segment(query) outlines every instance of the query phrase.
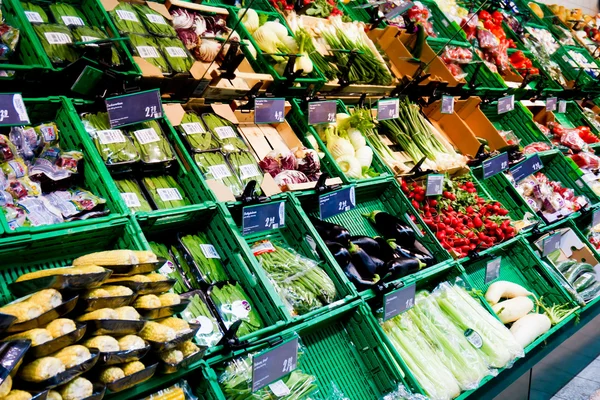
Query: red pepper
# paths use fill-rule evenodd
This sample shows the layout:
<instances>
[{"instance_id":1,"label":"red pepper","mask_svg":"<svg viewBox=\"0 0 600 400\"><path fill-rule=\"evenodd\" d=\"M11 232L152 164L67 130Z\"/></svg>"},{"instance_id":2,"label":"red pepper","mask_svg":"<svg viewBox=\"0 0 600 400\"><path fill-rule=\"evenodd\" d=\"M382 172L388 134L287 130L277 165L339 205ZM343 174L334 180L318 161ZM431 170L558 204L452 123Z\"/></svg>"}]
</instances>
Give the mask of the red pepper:
<instances>
[{"instance_id":1,"label":"red pepper","mask_svg":"<svg viewBox=\"0 0 600 400\"><path fill-rule=\"evenodd\" d=\"M492 15L488 12L484 10L480 10L482 11L479 11L478 16L479 19L484 21L493 19L492 18Z\"/></svg>"},{"instance_id":2,"label":"red pepper","mask_svg":"<svg viewBox=\"0 0 600 400\"><path fill-rule=\"evenodd\" d=\"M496 10L491 15L491 17L496 25L501 25L504 19L504 17L502 13Z\"/></svg>"}]
</instances>

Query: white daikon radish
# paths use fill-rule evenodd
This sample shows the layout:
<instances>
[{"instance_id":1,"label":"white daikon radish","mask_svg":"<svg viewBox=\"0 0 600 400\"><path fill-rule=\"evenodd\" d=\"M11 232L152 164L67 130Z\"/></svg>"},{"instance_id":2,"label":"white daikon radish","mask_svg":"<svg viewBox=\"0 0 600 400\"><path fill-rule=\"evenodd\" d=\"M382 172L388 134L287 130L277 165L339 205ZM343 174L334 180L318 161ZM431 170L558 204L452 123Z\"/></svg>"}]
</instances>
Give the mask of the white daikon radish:
<instances>
[{"instance_id":1,"label":"white daikon radish","mask_svg":"<svg viewBox=\"0 0 600 400\"><path fill-rule=\"evenodd\" d=\"M525 347L531 343L537 338L548 331L551 327L551 320L544 314L528 314L518 320L511 326L510 330L518 343Z\"/></svg>"},{"instance_id":2,"label":"white daikon radish","mask_svg":"<svg viewBox=\"0 0 600 400\"><path fill-rule=\"evenodd\" d=\"M514 297L533 295L533 294L518 284L507 281L498 281L491 284L486 292L485 297L489 304L494 305L502 298L516 298Z\"/></svg>"},{"instance_id":3,"label":"white daikon radish","mask_svg":"<svg viewBox=\"0 0 600 400\"><path fill-rule=\"evenodd\" d=\"M533 301L527 297L522 296L503 301L502 301L492 306L493 311L497 314L501 321L501 322L505 324L516 321L529 313L534 307Z\"/></svg>"}]
</instances>

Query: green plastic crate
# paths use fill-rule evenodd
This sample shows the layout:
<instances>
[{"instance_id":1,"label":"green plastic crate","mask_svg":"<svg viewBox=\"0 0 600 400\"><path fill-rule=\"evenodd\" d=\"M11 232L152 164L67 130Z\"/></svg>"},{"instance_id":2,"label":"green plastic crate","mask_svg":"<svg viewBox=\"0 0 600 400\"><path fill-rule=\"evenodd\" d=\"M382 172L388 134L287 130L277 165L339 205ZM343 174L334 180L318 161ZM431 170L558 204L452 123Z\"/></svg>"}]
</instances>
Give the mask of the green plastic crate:
<instances>
[{"instance_id":1,"label":"green plastic crate","mask_svg":"<svg viewBox=\"0 0 600 400\"><path fill-rule=\"evenodd\" d=\"M315 399L332 399L336 389L347 398L354 400L370 400L377 399L397 389L399 384L405 384L402 375L376 330L377 323L371 314L368 307L361 301L356 301L322 316L290 328L279 335L280 339L285 339L297 333L304 347L304 353L299 362L300 369L316 377L317 392L309 397ZM202 381L196 390L197 396L209 400L224 400L225 396L216 383L216 374L212 372L204 375L210 379ZM264 346L249 350L256 351L262 350ZM222 365L216 365L217 374ZM242 355L236 352L235 356Z\"/></svg>"},{"instance_id":2,"label":"green plastic crate","mask_svg":"<svg viewBox=\"0 0 600 400\"><path fill-rule=\"evenodd\" d=\"M147 218L171 221L175 218L184 218L182 213L175 213L176 217L171 216L175 211L192 211L205 203L215 201L212 193L207 187L204 181L190 156L185 150L183 144L174 130L164 117L157 120L175 151L176 157L176 164L174 177L184 191L186 196L194 204L173 209L156 210L148 212L135 212L136 218ZM83 144L93 159L97 166L107 178L106 187L113 195L120 210L125 213L130 213L115 184L113 179L79 117L75 116L74 125ZM93 102L79 101L71 102L71 107L76 115L84 112L95 112L99 111Z\"/></svg>"},{"instance_id":3,"label":"green plastic crate","mask_svg":"<svg viewBox=\"0 0 600 400\"><path fill-rule=\"evenodd\" d=\"M566 101L567 105L565 113L559 113L556 111L553 113L557 122L564 126L568 128L575 128L581 126L588 126L593 134L600 137L600 131L594 124L590 123L588 119L585 115L581 107L574 100ZM598 147L598 144L593 144L592 147Z\"/></svg>"},{"instance_id":4,"label":"green plastic crate","mask_svg":"<svg viewBox=\"0 0 600 400\"><path fill-rule=\"evenodd\" d=\"M17 235L32 234L62 229L69 229L81 226L86 226L119 219L124 215L123 209L119 207L119 201L107 187L109 176L97 165L92 153L87 150L79 134L76 126L77 118L67 99L63 97L50 97L35 99L24 99L25 105L32 124L37 124L54 120L59 130L59 143L62 151L79 150L84 153L83 164L83 180L81 186L106 200L106 209L111 211L110 215L97 218L92 218L85 220L65 222L59 224L19 227L15 229L10 228L4 214L0 212L0 225L4 231L5 236L13 237ZM11 238L0 239L0 240L10 242Z\"/></svg>"},{"instance_id":5,"label":"green plastic crate","mask_svg":"<svg viewBox=\"0 0 600 400\"><path fill-rule=\"evenodd\" d=\"M532 62L533 67L538 69L541 77L533 81L530 81L526 88L529 88L534 90L538 88L541 82L537 80L538 79L542 79L544 87L543 90L544 93L549 92L559 92L564 90L555 80L553 80L550 76L544 69L540 63L538 62L536 58L530 51L524 50L509 49L508 52L509 56L518 51L522 51L526 57L530 59ZM511 68L514 73L520 74L520 71L518 70L511 64ZM525 96L522 98L527 98L527 93L524 93Z\"/></svg>"},{"instance_id":6,"label":"green plastic crate","mask_svg":"<svg viewBox=\"0 0 600 400\"><path fill-rule=\"evenodd\" d=\"M502 131L512 131L520 141L520 145L524 147L532 143L538 142L542 142L552 146L550 142L537 126L533 119L533 115L520 101L514 101L514 110L502 114L498 114L498 107L497 102L490 103L486 105L482 104L480 108L497 130Z\"/></svg>"},{"instance_id":7,"label":"green plastic crate","mask_svg":"<svg viewBox=\"0 0 600 400\"><path fill-rule=\"evenodd\" d=\"M288 114L286 118L298 136L311 135L318 144L319 148L325 155L321 160L322 169L332 177L340 177L344 183L356 183L360 184L365 183L376 182L389 179L393 175L391 171L383 162L375 151L373 151L373 160L370 168L381 175L376 177L365 179L357 179L346 176L325 145L314 127L308 124L308 111L303 109L302 102L297 99L291 99L292 109ZM341 100L337 100L337 112L349 114L349 111Z\"/></svg>"},{"instance_id":8,"label":"green plastic crate","mask_svg":"<svg viewBox=\"0 0 600 400\"><path fill-rule=\"evenodd\" d=\"M434 269L452 259L450 255L439 243L428 227L423 224L417 216L417 222L422 228L418 230L410 217L417 214L401 191L397 182L395 180L369 185L355 187L356 208L325 220L345 227L351 235L380 236L380 234L375 228L363 215L378 210L384 211L394 215L415 228L417 239L430 251L437 261L436 265L429 267L415 274L417 276L428 273L429 269ZM305 212L309 215L319 218L319 208L318 199L313 196L296 196ZM318 236L316 241L326 248L323 240ZM364 297L372 295L369 290L361 293Z\"/></svg>"},{"instance_id":9,"label":"green plastic crate","mask_svg":"<svg viewBox=\"0 0 600 400\"><path fill-rule=\"evenodd\" d=\"M551 57L560 67L566 79L572 82L576 85L592 87L597 84L599 78L590 76L568 53L572 51L573 52L581 54L587 61L594 65L594 70L596 75L600 75L600 66L586 49L570 46L563 46L556 51Z\"/></svg>"}]
</instances>

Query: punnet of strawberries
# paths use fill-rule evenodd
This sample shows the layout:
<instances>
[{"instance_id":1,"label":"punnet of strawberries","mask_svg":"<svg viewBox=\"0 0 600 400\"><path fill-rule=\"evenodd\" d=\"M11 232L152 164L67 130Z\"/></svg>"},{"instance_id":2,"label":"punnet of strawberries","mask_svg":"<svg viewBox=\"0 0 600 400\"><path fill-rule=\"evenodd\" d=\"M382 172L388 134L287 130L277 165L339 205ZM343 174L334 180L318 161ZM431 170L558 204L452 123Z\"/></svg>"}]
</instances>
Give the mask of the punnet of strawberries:
<instances>
[{"instance_id":1,"label":"punnet of strawberries","mask_svg":"<svg viewBox=\"0 0 600 400\"><path fill-rule=\"evenodd\" d=\"M442 246L456 258L461 258L467 256L474 251L481 251L514 237L517 232L511 224L511 220L506 209L497 201L484 199L478 195L476 186L468 174L452 178L446 177L444 181L444 190L441 196L426 196L426 188L425 183L401 181L401 189L407 196L425 224L431 229Z\"/></svg>"}]
</instances>

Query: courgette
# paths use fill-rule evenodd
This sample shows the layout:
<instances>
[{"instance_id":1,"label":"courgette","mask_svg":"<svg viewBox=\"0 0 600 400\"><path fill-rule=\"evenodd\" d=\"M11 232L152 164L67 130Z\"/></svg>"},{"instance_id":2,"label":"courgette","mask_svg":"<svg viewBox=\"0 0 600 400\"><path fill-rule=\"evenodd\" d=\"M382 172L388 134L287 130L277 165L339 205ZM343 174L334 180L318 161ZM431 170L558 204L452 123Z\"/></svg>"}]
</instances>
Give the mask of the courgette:
<instances>
[{"instance_id":1,"label":"courgette","mask_svg":"<svg viewBox=\"0 0 600 400\"><path fill-rule=\"evenodd\" d=\"M585 272L594 273L594 269L590 264L586 263L579 263L569 268L564 274L565 279L570 283L573 284L577 278Z\"/></svg>"},{"instance_id":2,"label":"courgette","mask_svg":"<svg viewBox=\"0 0 600 400\"><path fill-rule=\"evenodd\" d=\"M595 283L580 293L581 298L586 302L596 297L600 292L600 282L595 282Z\"/></svg>"},{"instance_id":3,"label":"courgette","mask_svg":"<svg viewBox=\"0 0 600 400\"><path fill-rule=\"evenodd\" d=\"M569 259L569 260L564 261L560 262L557 266L557 269L562 273L568 272L567 271L567 270L576 264L578 263L574 260Z\"/></svg>"},{"instance_id":4,"label":"courgette","mask_svg":"<svg viewBox=\"0 0 600 400\"><path fill-rule=\"evenodd\" d=\"M576 290L577 292L581 292L589 287L596 281L595 273L585 272L577 278L574 282L573 286Z\"/></svg>"}]
</instances>

